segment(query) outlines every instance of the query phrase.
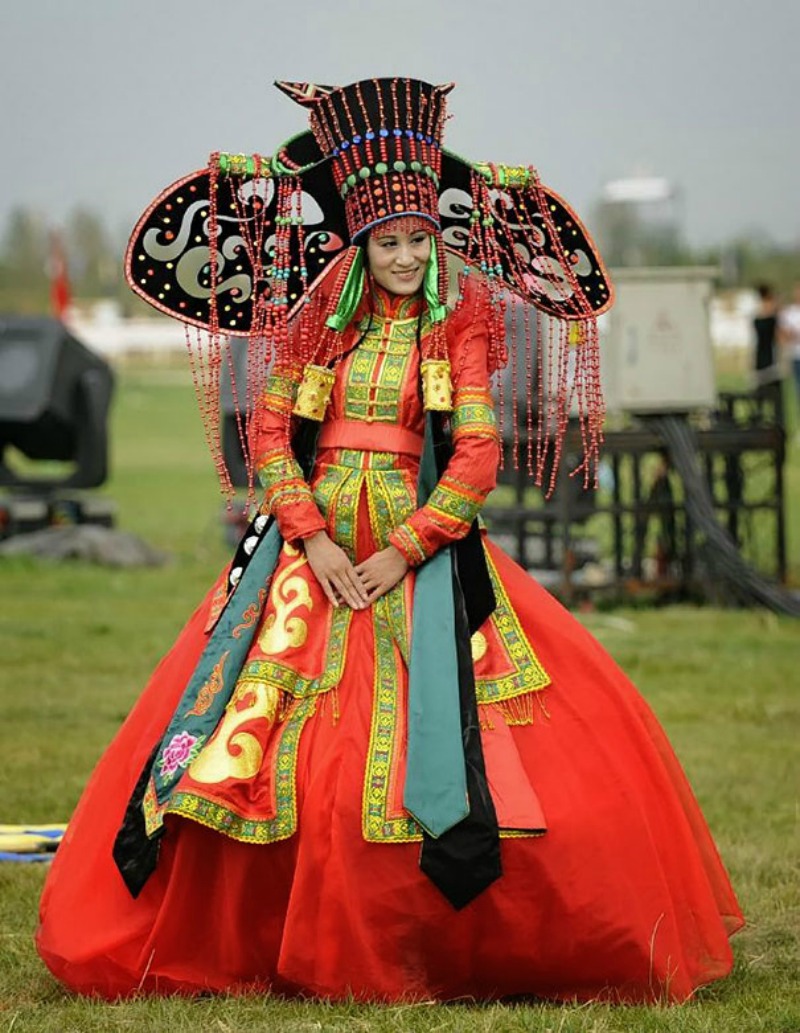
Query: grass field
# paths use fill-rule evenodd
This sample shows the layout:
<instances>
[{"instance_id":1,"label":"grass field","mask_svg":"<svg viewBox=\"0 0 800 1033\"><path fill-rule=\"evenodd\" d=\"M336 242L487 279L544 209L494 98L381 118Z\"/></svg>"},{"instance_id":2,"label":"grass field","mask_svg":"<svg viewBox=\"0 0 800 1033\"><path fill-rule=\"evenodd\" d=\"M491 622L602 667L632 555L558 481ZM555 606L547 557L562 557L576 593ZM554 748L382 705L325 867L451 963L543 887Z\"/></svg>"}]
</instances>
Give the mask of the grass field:
<instances>
[{"instance_id":1,"label":"grass field","mask_svg":"<svg viewBox=\"0 0 800 1033\"><path fill-rule=\"evenodd\" d=\"M582 615L583 619L637 683L665 725L695 787L739 893L749 924L735 942L736 966L731 978L704 991L687 1006L665 1008L554 1007L542 1004L379 1007L292 1002L268 999L139 1000L112 1006L72 998L55 983L35 956L32 940L43 869L0 864L0 1033L96 1031L330 1031L537 1031L553 1033L750 1033L800 1032L800 924L798 767L800 630L798 624L763 613L680 607ZM166 368L123 372L114 410L114 470L106 492L119 504L119 526L172 553L172 564L160 569L111 572L84 564L56 565L17 559L0 564L0 704L1 708L0 823L60 821L67 818L98 755L114 733L150 672L227 556L220 528L221 506L193 402L188 375ZM800 458L795 445L789 476L792 494L790 516L799 524ZM791 545L793 571L800 571L800 545L796 532Z\"/></svg>"}]
</instances>

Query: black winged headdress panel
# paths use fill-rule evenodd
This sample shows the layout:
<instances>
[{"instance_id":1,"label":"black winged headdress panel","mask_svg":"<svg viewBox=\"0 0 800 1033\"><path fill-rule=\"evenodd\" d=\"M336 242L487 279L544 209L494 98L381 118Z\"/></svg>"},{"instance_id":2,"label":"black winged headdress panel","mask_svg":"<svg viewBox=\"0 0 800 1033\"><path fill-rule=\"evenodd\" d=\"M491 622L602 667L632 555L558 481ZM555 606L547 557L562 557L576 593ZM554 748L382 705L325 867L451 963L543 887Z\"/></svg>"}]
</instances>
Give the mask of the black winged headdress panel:
<instances>
[{"instance_id":1,"label":"black winged headdress panel","mask_svg":"<svg viewBox=\"0 0 800 1033\"><path fill-rule=\"evenodd\" d=\"M285 353L305 368L331 365L344 350L344 334L368 288L360 244L367 234L398 217L433 230L433 244L422 287L432 328L422 341L424 358L447 366L446 322L450 299L446 251L461 259L456 307L464 303L466 278L481 280L489 327L487 362L493 372L508 362L516 371L515 349L524 348L526 439L537 442L535 462L528 453L528 469L540 479L548 448L558 457L570 417L577 410L587 469L597 461L603 415L596 318L613 303L613 288L588 231L566 203L542 183L534 169L468 161L444 149L442 139L451 84L437 85L401 77L365 80L342 87L282 81L277 86L308 113L308 130L288 140L268 157L212 153L207 168L180 179L153 202L136 225L126 255L126 273L133 290L151 304L198 331L191 345L207 436L217 459L219 380L225 337L248 336L247 412L258 398L268 362ZM510 297L548 316L533 332L526 316L523 342L506 333L503 312ZM324 287L296 336L289 332L293 316L304 309L323 283ZM512 432L516 461L519 421L515 414Z\"/></svg>"},{"instance_id":2,"label":"black winged headdress panel","mask_svg":"<svg viewBox=\"0 0 800 1033\"><path fill-rule=\"evenodd\" d=\"M186 176L160 194L136 224L128 249L125 271L135 292L160 310L198 327L209 327L212 272L210 262L211 182L215 180L217 237L215 282L220 328L233 335L246 335L251 327L253 298L271 295L278 193L276 185L284 169L298 177L302 187L299 216L302 220L302 254L297 235L293 236L287 295L291 309L350 244L343 202L332 188L330 162L321 155L312 134L305 133L283 146L276 159L222 155L211 156L217 171L208 168ZM557 194L538 183L533 170L470 164L444 151L437 212L446 249L486 275L497 277L511 292L545 312L568 320L603 313L614 300L610 282L590 237L577 216ZM263 279L254 274L253 248L259 249Z\"/></svg>"},{"instance_id":3,"label":"black winged headdress panel","mask_svg":"<svg viewBox=\"0 0 800 1033\"><path fill-rule=\"evenodd\" d=\"M273 294L279 175L272 171L277 163L257 157L212 155L210 166L181 179L159 195L137 223L130 240L126 260L128 282L138 294L161 311L194 326L207 329L212 325L211 300L213 278L219 328L232 335L247 335L253 323L253 309L255 298L267 299ZM279 160L292 163L316 154L317 163L307 167L301 178L302 189L292 217L302 219L303 234L292 235L287 295L292 308L303 295L306 283L316 282L349 244L342 203L330 194L328 165L320 160L312 135L307 133L283 147ZM212 272L210 239L212 220L216 226L216 267ZM217 205L212 206L212 183Z\"/></svg>"}]
</instances>

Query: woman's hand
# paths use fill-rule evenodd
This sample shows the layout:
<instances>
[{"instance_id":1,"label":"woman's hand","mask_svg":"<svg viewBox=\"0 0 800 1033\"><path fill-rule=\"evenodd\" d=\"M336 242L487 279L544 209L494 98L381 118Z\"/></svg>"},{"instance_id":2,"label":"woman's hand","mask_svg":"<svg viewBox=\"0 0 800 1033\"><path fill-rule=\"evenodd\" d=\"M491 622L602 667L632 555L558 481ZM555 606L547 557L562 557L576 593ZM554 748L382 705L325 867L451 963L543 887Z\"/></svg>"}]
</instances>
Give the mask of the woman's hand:
<instances>
[{"instance_id":1,"label":"woman's hand","mask_svg":"<svg viewBox=\"0 0 800 1033\"><path fill-rule=\"evenodd\" d=\"M325 531L321 531L303 540L306 557L311 568L327 597L335 607L343 601L353 609L364 609L369 603L368 592L360 576L344 551L332 541Z\"/></svg>"},{"instance_id":2,"label":"woman's hand","mask_svg":"<svg viewBox=\"0 0 800 1033\"><path fill-rule=\"evenodd\" d=\"M409 564L403 555L392 544L386 548L373 554L367 559L356 566L355 571L368 593L368 603L372 604L402 580L409 569Z\"/></svg>"}]
</instances>

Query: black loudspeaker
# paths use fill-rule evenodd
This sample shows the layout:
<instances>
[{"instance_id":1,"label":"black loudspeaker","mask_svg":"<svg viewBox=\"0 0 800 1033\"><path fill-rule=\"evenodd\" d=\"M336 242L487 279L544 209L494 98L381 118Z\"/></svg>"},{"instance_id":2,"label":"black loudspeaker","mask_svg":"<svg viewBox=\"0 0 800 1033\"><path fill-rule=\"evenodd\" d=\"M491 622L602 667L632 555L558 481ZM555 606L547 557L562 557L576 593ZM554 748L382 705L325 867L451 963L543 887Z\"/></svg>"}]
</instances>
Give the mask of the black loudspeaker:
<instances>
[{"instance_id":1,"label":"black loudspeaker","mask_svg":"<svg viewBox=\"0 0 800 1033\"><path fill-rule=\"evenodd\" d=\"M113 376L109 365L73 337L63 324L53 319L7 316L0 316L0 485L16 488L46 490L66 488L92 488L104 483L108 473L108 447L107 418L113 387ZM13 446L30 459L71 462L75 469L59 479L20 475L10 469L3 460L7 446Z\"/></svg>"}]
</instances>

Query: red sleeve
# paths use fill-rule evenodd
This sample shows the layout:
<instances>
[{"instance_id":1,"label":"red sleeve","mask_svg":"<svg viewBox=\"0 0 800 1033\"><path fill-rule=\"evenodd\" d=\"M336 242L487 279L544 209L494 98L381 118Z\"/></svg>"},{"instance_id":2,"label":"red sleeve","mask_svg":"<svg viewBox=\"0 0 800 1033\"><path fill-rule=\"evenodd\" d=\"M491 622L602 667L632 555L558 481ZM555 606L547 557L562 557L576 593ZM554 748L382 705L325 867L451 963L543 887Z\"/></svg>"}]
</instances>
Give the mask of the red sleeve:
<instances>
[{"instance_id":1,"label":"red sleeve","mask_svg":"<svg viewBox=\"0 0 800 1033\"><path fill-rule=\"evenodd\" d=\"M451 423L453 454L442 476L427 502L391 533L389 539L412 566L419 565L443 546L465 536L488 496L495 486L499 455L499 443L488 369L488 322L484 295L476 285L459 311L450 317L448 325L449 351L454 392Z\"/></svg>"},{"instance_id":2,"label":"red sleeve","mask_svg":"<svg viewBox=\"0 0 800 1033\"><path fill-rule=\"evenodd\" d=\"M314 501L311 491L293 454L290 441L298 422L291 415L302 372L297 366L276 368L269 377L253 417L255 423L253 442L256 472L265 492L265 501L269 510L275 517L282 537L290 542L310 536L326 527L325 521Z\"/></svg>"}]
</instances>

